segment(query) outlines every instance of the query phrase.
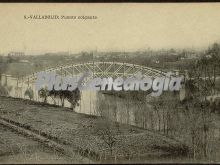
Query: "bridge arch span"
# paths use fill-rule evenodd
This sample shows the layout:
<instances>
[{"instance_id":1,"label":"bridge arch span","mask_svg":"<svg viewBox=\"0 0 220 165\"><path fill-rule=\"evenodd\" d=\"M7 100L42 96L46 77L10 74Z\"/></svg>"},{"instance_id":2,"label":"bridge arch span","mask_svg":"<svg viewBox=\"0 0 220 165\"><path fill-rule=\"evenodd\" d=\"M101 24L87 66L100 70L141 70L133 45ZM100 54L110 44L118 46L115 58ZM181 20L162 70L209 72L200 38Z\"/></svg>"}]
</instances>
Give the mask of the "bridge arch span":
<instances>
[{"instance_id":1,"label":"bridge arch span","mask_svg":"<svg viewBox=\"0 0 220 165\"><path fill-rule=\"evenodd\" d=\"M55 71L58 74L64 76L72 76L85 72L89 72L89 71L93 73L93 77L120 77L118 76L126 77L134 75L139 72L143 73L142 74L150 77L165 76L166 73L162 71L148 67L140 65L128 63L116 62L85 62L87 63L72 64L45 69L44 71L47 72ZM37 75L40 72L36 72L32 74L24 77L22 81L25 82L33 81L36 79Z\"/></svg>"}]
</instances>

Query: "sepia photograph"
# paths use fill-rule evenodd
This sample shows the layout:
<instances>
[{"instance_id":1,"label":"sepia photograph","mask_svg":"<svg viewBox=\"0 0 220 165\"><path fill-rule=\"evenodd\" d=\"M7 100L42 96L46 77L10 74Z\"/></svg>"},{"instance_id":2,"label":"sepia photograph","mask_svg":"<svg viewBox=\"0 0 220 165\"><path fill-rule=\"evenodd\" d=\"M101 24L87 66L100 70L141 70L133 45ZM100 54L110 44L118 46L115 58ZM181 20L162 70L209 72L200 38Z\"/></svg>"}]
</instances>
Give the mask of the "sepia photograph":
<instances>
[{"instance_id":1,"label":"sepia photograph","mask_svg":"<svg viewBox=\"0 0 220 165\"><path fill-rule=\"evenodd\" d=\"M220 20L220 3L0 3L0 164L121 164L196 163L220 163Z\"/></svg>"}]
</instances>

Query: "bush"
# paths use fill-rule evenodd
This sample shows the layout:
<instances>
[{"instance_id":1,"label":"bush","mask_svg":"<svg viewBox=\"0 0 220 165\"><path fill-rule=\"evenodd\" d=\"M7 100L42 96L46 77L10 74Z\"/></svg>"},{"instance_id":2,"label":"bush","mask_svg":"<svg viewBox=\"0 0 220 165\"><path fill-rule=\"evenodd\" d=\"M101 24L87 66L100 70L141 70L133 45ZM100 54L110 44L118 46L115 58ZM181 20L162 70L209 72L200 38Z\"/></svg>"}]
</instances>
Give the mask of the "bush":
<instances>
[{"instance_id":1,"label":"bush","mask_svg":"<svg viewBox=\"0 0 220 165\"><path fill-rule=\"evenodd\" d=\"M0 84L0 95L3 96L8 96L10 91L11 91L12 87L2 86Z\"/></svg>"}]
</instances>

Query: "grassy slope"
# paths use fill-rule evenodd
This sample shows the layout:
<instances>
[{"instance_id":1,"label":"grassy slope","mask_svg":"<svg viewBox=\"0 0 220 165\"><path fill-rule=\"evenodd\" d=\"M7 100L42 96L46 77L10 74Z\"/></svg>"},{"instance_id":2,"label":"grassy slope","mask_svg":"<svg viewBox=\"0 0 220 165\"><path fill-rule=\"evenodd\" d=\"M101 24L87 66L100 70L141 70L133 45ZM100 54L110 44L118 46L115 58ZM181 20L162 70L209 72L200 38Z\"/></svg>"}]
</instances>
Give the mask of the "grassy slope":
<instances>
[{"instance_id":1,"label":"grassy slope","mask_svg":"<svg viewBox=\"0 0 220 165\"><path fill-rule=\"evenodd\" d=\"M74 160L70 159L62 154L45 146L38 142L30 139L8 129L0 125L0 164L3 163L33 163L88 163L88 162L78 159L75 156Z\"/></svg>"},{"instance_id":2,"label":"grassy slope","mask_svg":"<svg viewBox=\"0 0 220 165\"><path fill-rule=\"evenodd\" d=\"M39 131L44 134L49 135L48 137L56 140L67 145L71 145L76 148L77 147L85 151L87 149L92 151L99 155L105 153L108 157L110 154L108 148L103 142L97 134L96 129L96 125L100 118L98 117L75 113L67 108L56 107L47 105L43 106L36 103L19 99L0 97L0 113L2 117L9 119L22 124L27 128L31 130ZM150 155L170 155L179 154L181 147L180 143L176 141L149 131L134 127L125 125L120 125L119 128L121 133L117 137L117 141L116 146L118 150L117 155L122 155L124 156L129 154L134 156L138 154L143 156Z\"/></svg>"}]
</instances>

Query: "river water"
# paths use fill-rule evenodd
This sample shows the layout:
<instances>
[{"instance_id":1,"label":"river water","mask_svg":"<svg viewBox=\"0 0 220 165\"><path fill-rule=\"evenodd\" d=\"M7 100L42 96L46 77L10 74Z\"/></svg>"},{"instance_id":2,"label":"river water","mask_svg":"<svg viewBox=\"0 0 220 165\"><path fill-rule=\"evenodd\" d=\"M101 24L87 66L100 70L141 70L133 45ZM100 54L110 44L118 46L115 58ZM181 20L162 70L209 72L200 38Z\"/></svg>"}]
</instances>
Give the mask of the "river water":
<instances>
[{"instance_id":1,"label":"river water","mask_svg":"<svg viewBox=\"0 0 220 165\"><path fill-rule=\"evenodd\" d=\"M147 103L153 98L149 96L143 101L139 101L117 97L93 91L81 91L81 98L78 106L76 106L74 110L79 113L101 116L99 115L103 115L114 121L127 124L150 129L153 130L160 130L166 127L165 121L167 117L167 113L161 110L157 111L154 110L151 104ZM19 98L30 99L24 94L26 89L30 88L34 91L33 98L34 101L43 102L43 98L40 98L36 89L34 83L27 83L19 82L16 78L8 77L7 85L11 87L9 95L13 97ZM61 105L60 99L56 98L48 97L46 101L50 104ZM66 100L64 102L64 106L70 108L71 104Z\"/></svg>"}]
</instances>

